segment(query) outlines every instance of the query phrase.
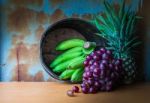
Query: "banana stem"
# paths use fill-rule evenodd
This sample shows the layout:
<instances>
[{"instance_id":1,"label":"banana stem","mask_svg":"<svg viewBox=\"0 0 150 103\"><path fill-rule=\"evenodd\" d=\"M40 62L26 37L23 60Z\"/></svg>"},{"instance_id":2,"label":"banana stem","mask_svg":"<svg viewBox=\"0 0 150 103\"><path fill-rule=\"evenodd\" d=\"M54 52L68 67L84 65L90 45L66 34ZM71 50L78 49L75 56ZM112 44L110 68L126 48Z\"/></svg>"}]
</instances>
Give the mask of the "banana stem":
<instances>
[{"instance_id":1,"label":"banana stem","mask_svg":"<svg viewBox=\"0 0 150 103\"><path fill-rule=\"evenodd\" d=\"M87 49L92 47L96 47L96 43L94 42L85 42L84 44L84 48Z\"/></svg>"}]
</instances>

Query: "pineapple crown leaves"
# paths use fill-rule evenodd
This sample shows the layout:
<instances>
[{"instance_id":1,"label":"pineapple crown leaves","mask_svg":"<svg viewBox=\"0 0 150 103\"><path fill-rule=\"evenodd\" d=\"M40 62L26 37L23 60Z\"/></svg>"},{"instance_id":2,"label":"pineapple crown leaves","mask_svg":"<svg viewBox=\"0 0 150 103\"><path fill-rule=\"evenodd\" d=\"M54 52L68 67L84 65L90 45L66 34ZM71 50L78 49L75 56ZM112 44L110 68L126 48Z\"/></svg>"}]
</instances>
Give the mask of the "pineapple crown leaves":
<instances>
[{"instance_id":1,"label":"pineapple crown leaves","mask_svg":"<svg viewBox=\"0 0 150 103\"><path fill-rule=\"evenodd\" d=\"M92 19L92 23L99 29L101 33L96 33L96 34L105 38L108 42L109 49L111 49L117 53L116 55L117 57L121 57L125 55L129 55L133 48L140 44L141 42L138 41L138 37L136 36L135 35L135 27L137 20L137 19L141 19L141 17L137 16L135 10L134 12L130 10L131 6L131 4L126 10L126 4L125 0L123 0L121 4L118 12L117 11L110 3L105 0L104 0L104 4L105 10L104 15L93 15Z\"/></svg>"}]
</instances>

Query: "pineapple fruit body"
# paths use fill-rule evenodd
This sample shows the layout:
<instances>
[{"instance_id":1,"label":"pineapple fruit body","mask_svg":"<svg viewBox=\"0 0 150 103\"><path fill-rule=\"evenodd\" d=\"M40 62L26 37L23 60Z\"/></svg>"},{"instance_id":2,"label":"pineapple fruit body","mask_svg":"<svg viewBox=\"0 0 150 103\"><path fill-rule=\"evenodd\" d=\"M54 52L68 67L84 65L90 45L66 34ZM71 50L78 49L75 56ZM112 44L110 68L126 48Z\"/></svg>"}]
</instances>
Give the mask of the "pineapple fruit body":
<instances>
[{"instance_id":1,"label":"pineapple fruit body","mask_svg":"<svg viewBox=\"0 0 150 103\"><path fill-rule=\"evenodd\" d=\"M134 58L130 57L126 57L128 58L122 58L123 62L124 75L123 82L125 84L130 84L134 82L135 81L137 72L136 73L137 69L135 63L135 62Z\"/></svg>"}]
</instances>

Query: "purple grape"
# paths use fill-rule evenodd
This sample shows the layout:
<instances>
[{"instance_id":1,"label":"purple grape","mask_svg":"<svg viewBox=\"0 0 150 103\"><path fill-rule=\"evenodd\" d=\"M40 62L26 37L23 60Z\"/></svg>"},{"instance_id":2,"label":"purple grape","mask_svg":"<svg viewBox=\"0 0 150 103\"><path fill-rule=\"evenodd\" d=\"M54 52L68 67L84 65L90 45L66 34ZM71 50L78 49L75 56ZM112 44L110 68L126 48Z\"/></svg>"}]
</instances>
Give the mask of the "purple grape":
<instances>
[{"instance_id":1,"label":"purple grape","mask_svg":"<svg viewBox=\"0 0 150 103\"><path fill-rule=\"evenodd\" d=\"M112 79L116 78L115 77L115 74L113 72L110 74Z\"/></svg>"},{"instance_id":2,"label":"purple grape","mask_svg":"<svg viewBox=\"0 0 150 103\"><path fill-rule=\"evenodd\" d=\"M92 64L96 67L99 65L97 64L99 63L95 62Z\"/></svg>"},{"instance_id":3,"label":"purple grape","mask_svg":"<svg viewBox=\"0 0 150 103\"><path fill-rule=\"evenodd\" d=\"M91 87L94 83L95 82L91 79L90 78L87 82Z\"/></svg>"},{"instance_id":4,"label":"purple grape","mask_svg":"<svg viewBox=\"0 0 150 103\"><path fill-rule=\"evenodd\" d=\"M90 67L90 71L93 71L95 68L95 66L93 65L91 66Z\"/></svg>"},{"instance_id":5,"label":"purple grape","mask_svg":"<svg viewBox=\"0 0 150 103\"><path fill-rule=\"evenodd\" d=\"M115 66L115 70L118 71L119 71L119 67L117 66Z\"/></svg>"},{"instance_id":6,"label":"purple grape","mask_svg":"<svg viewBox=\"0 0 150 103\"><path fill-rule=\"evenodd\" d=\"M101 51L96 51L96 52L99 56L103 54L102 53Z\"/></svg>"},{"instance_id":7,"label":"purple grape","mask_svg":"<svg viewBox=\"0 0 150 103\"><path fill-rule=\"evenodd\" d=\"M91 60L92 58L89 54L86 58L87 61Z\"/></svg>"},{"instance_id":8,"label":"purple grape","mask_svg":"<svg viewBox=\"0 0 150 103\"><path fill-rule=\"evenodd\" d=\"M84 66L88 66L88 61L84 61Z\"/></svg>"},{"instance_id":9,"label":"purple grape","mask_svg":"<svg viewBox=\"0 0 150 103\"><path fill-rule=\"evenodd\" d=\"M96 60L98 60L99 59L97 55L93 55L93 59Z\"/></svg>"},{"instance_id":10,"label":"purple grape","mask_svg":"<svg viewBox=\"0 0 150 103\"><path fill-rule=\"evenodd\" d=\"M103 54L104 52L105 54L106 50L105 48L101 48L100 50Z\"/></svg>"},{"instance_id":11,"label":"purple grape","mask_svg":"<svg viewBox=\"0 0 150 103\"><path fill-rule=\"evenodd\" d=\"M93 72L94 74L99 75L100 75L100 69L96 68L93 70Z\"/></svg>"},{"instance_id":12,"label":"purple grape","mask_svg":"<svg viewBox=\"0 0 150 103\"><path fill-rule=\"evenodd\" d=\"M86 86L83 82L81 85L81 88L86 87Z\"/></svg>"},{"instance_id":13,"label":"purple grape","mask_svg":"<svg viewBox=\"0 0 150 103\"><path fill-rule=\"evenodd\" d=\"M95 52L93 52L89 55L93 58L94 55L95 57Z\"/></svg>"},{"instance_id":14,"label":"purple grape","mask_svg":"<svg viewBox=\"0 0 150 103\"><path fill-rule=\"evenodd\" d=\"M89 63L89 65L92 65L94 61L95 60L90 60Z\"/></svg>"},{"instance_id":15,"label":"purple grape","mask_svg":"<svg viewBox=\"0 0 150 103\"><path fill-rule=\"evenodd\" d=\"M108 84L106 85L110 85L111 86L112 85L112 81L110 81L106 83Z\"/></svg>"},{"instance_id":16,"label":"purple grape","mask_svg":"<svg viewBox=\"0 0 150 103\"><path fill-rule=\"evenodd\" d=\"M87 82L84 81L81 85L81 88L85 87L88 88L88 86L89 86Z\"/></svg>"},{"instance_id":17,"label":"purple grape","mask_svg":"<svg viewBox=\"0 0 150 103\"><path fill-rule=\"evenodd\" d=\"M109 55L112 55L112 52L109 50L108 50L105 52Z\"/></svg>"},{"instance_id":18,"label":"purple grape","mask_svg":"<svg viewBox=\"0 0 150 103\"><path fill-rule=\"evenodd\" d=\"M67 93L67 95L71 97L74 96L74 91L70 90L68 90Z\"/></svg>"},{"instance_id":19,"label":"purple grape","mask_svg":"<svg viewBox=\"0 0 150 103\"><path fill-rule=\"evenodd\" d=\"M100 62L106 66L110 65L109 64L107 60L103 60Z\"/></svg>"},{"instance_id":20,"label":"purple grape","mask_svg":"<svg viewBox=\"0 0 150 103\"><path fill-rule=\"evenodd\" d=\"M100 78L99 83L102 85L106 84L105 83L105 81L101 79Z\"/></svg>"},{"instance_id":21,"label":"purple grape","mask_svg":"<svg viewBox=\"0 0 150 103\"><path fill-rule=\"evenodd\" d=\"M95 80L94 86L98 88L99 86L100 88L100 83L96 81Z\"/></svg>"},{"instance_id":22,"label":"purple grape","mask_svg":"<svg viewBox=\"0 0 150 103\"><path fill-rule=\"evenodd\" d=\"M90 70L90 68L89 67L85 67L85 72L91 71Z\"/></svg>"},{"instance_id":23,"label":"purple grape","mask_svg":"<svg viewBox=\"0 0 150 103\"><path fill-rule=\"evenodd\" d=\"M89 93L96 93L97 91L97 89L93 86L89 88Z\"/></svg>"},{"instance_id":24,"label":"purple grape","mask_svg":"<svg viewBox=\"0 0 150 103\"><path fill-rule=\"evenodd\" d=\"M109 64L109 69L113 70L112 69L114 68L113 64Z\"/></svg>"},{"instance_id":25,"label":"purple grape","mask_svg":"<svg viewBox=\"0 0 150 103\"><path fill-rule=\"evenodd\" d=\"M77 86L73 86L72 88L72 92L73 91L76 93L80 92L79 91L79 87Z\"/></svg>"},{"instance_id":26,"label":"purple grape","mask_svg":"<svg viewBox=\"0 0 150 103\"><path fill-rule=\"evenodd\" d=\"M108 53L104 53L102 56L102 59L107 60L111 59L110 58L109 55L106 54Z\"/></svg>"},{"instance_id":27,"label":"purple grape","mask_svg":"<svg viewBox=\"0 0 150 103\"><path fill-rule=\"evenodd\" d=\"M86 71L86 77L88 78L92 78L92 73L88 71L87 73Z\"/></svg>"},{"instance_id":28,"label":"purple grape","mask_svg":"<svg viewBox=\"0 0 150 103\"><path fill-rule=\"evenodd\" d=\"M111 91L112 90L112 86L106 86L106 91Z\"/></svg>"},{"instance_id":29,"label":"purple grape","mask_svg":"<svg viewBox=\"0 0 150 103\"><path fill-rule=\"evenodd\" d=\"M84 74L83 72L83 79L86 80L88 79L86 71Z\"/></svg>"},{"instance_id":30,"label":"purple grape","mask_svg":"<svg viewBox=\"0 0 150 103\"><path fill-rule=\"evenodd\" d=\"M122 61L120 60L116 60L115 65L117 66L122 64Z\"/></svg>"},{"instance_id":31,"label":"purple grape","mask_svg":"<svg viewBox=\"0 0 150 103\"><path fill-rule=\"evenodd\" d=\"M106 68L104 64L102 62L100 65L100 69L105 69Z\"/></svg>"},{"instance_id":32,"label":"purple grape","mask_svg":"<svg viewBox=\"0 0 150 103\"><path fill-rule=\"evenodd\" d=\"M87 94L89 90L88 89L87 87L83 87L82 90L83 93L86 94Z\"/></svg>"}]
</instances>

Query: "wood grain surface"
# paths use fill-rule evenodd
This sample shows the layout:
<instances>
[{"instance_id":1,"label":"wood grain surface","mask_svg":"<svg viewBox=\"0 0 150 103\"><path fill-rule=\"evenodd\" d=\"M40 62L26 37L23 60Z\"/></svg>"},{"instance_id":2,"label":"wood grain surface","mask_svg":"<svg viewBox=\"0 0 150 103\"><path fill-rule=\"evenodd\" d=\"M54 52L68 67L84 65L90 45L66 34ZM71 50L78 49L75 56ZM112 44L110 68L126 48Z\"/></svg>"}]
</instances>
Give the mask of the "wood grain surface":
<instances>
[{"instance_id":1,"label":"wood grain surface","mask_svg":"<svg viewBox=\"0 0 150 103\"><path fill-rule=\"evenodd\" d=\"M150 103L150 83L142 83L133 85L123 86L120 88L114 91L110 92L102 92L95 94L88 94L78 93L73 97L69 97L66 95L66 91L76 84L68 84L51 82L47 83L43 82L12 82L10 83L0 83L0 103Z\"/></svg>"}]
</instances>

